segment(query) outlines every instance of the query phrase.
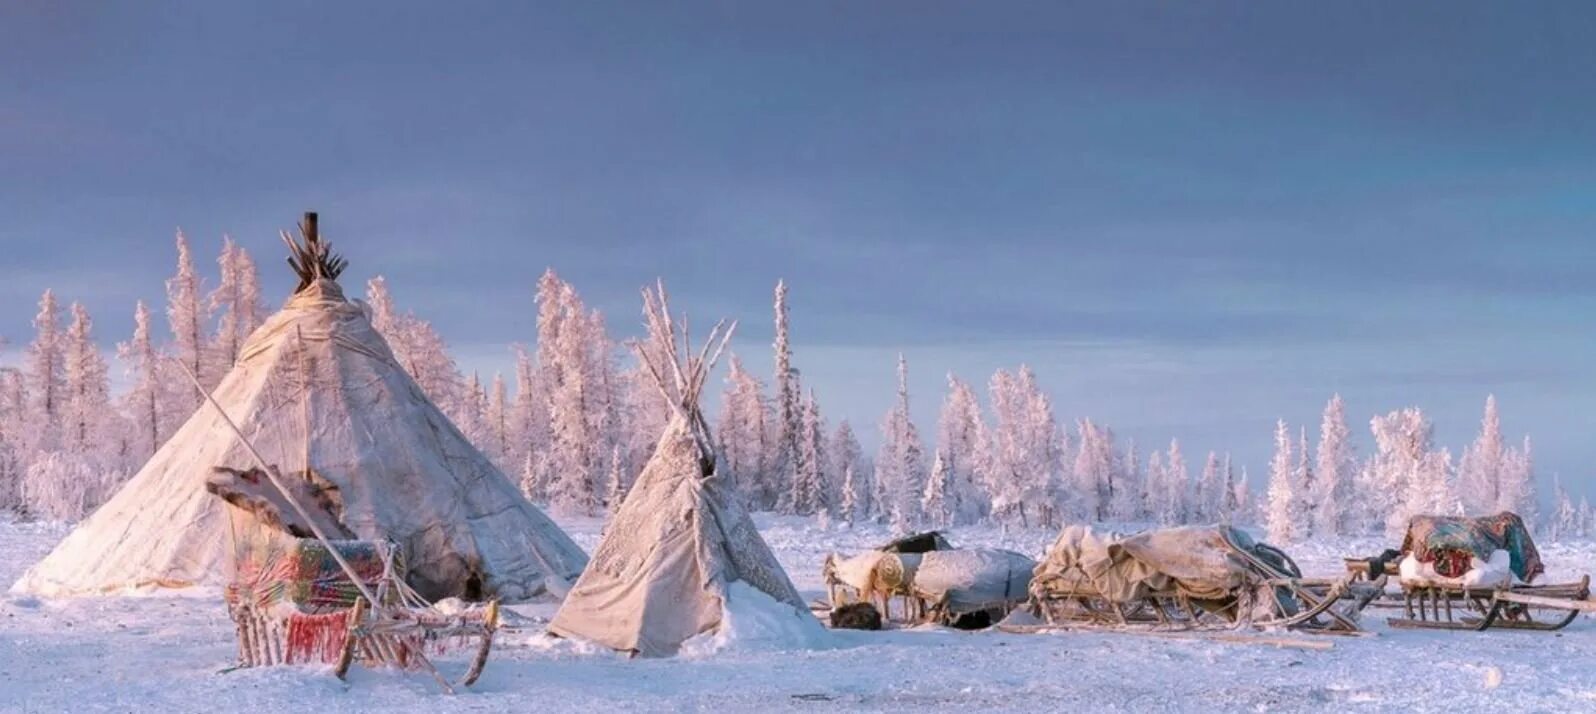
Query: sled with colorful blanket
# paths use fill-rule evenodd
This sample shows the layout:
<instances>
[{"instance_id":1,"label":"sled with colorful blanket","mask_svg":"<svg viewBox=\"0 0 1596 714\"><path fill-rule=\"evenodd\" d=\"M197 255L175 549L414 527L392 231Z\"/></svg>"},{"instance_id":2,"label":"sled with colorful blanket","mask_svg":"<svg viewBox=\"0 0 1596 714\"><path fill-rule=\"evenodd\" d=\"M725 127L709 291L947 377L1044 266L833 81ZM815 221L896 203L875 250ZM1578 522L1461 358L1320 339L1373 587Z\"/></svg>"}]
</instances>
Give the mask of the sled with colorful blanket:
<instances>
[{"instance_id":1,"label":"sled with colorful blanket","mask_svg":"<svg viewBox=\"0 0 1596 714\"><path fill-rule=\"evenodd\" d=\"M1589 575L1564 583L1540 583L1545 569L1528 530L1519 515L1505 512L1486 517L1415 516L1410 520L1401 548L1371 559L1346 559L1347 571L1362 578L1396 576L1401 588L1388 604L1402 608L1403 616L1387 618L1391 627L1464 630L1499 628L1549 631L1564 628L1583 612L1596 611L1596 602L1590 601Z\"/></svg>"},{"instance_id":2,"label":"sled with colorful blanket","mask_svg":"<svg viewBox=\"0 0 1596 714\"><path fill-rule=\"evenodd\" d=\"M1385 581L1359 582L1351 575L1338 579L1306 579L1292 559L1277 548L1255 541L1243 531L1222 525L1159 529L1128 535L1098 532L1086 526L1067 526L1037 569L1030 586L1031 613L1051 625L1090 629L1175 631L1253 628L1284 629L1330 634L1360 633L1359 614L1380 593Z\"/></svg>"}]
</instances>

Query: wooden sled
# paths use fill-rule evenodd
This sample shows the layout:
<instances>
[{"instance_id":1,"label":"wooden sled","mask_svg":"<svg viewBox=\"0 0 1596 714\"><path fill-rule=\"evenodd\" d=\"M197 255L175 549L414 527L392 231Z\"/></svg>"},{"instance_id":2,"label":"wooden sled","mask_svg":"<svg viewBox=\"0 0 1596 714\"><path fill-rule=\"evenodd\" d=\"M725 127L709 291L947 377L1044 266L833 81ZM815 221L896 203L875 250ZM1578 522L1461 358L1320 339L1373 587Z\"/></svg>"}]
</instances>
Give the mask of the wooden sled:
<instances>
[{"instance_id":1,"label":"wooden sled","mask_svg":"<svg viewBox=\"0 0 1596 714\"><path fill-rule=\"evenodd\" d=\"M1570 624L1583 612L1596 612L1596 601L1590 600L1590 577L1586 575L1574 582L1538 585L1514 585L1503 588L1468 588L1437 584L1403 584L1399 592L1390 593L1381 604L1386 607L1403 609L1403 616L1387 618L1388 625L1399 628L1480 631L1494 628L1540 631L1556 631ZM1348 558L1346 562L1349 572L1362 577L1370 575L1368 561ZM1382 577L1397 574L1397 563L1387 563Z\"/></svg>"},{"instance_id":2,"label":"wooden sled","mask_svg":"<svg viewBox=\"0 0 1596 714\"><path fill-rule=\"evenodd\" d=\"M250 570L227 588L228 611L235 623L239 646L239 668L320 663L334 665L334 673L342 679L356 660L369 667L387 667L431 673L446 691L474 684L483 672L499 622L499 606L496 600L449 615L435 610L404 583L391 545L384 545L381 574L362 583L380 605L372 608L367 599L353 594L357 591L343 574L319 577L312 588L286 583L274 573ZM474 653L465 674L450 682L431 662L427 653L464 648ZM332 545L352 551L346 558L360 568L363 564L356 554L372 547L369 543L333 540ZM275 548L317 548L319 542L277 540ZM304 550L290 551L285 558L290 563L304 560Z\"/></svg>"},{"instance_id":3,"label":"wooden sled","mask_svg":"<svg viewBox=\"0 0 1596 714\"><path fill-rule=\"evenodd\" d=\"M1266 544L1256 544L1249 550L1226 538L1227 545L1246 562L1258 580L1220 599L1196 599L1177 587L1149 592L1133 602L1113 602L1097 590L1079 588L1060 592L1044 587L1045 596L1033 589L1032 612L1050 624L1108 631L1146 631L1169 632L1234 630L1243 628L1282 629L1314 634L1355 635L1364 633L1357 616L1381 594L1386 578L1364 583L1351 575L1339 579L1303 578L1296 564L1284 553ZM1267 593L1263 602L1258 602L1259 593Z\"/></svg>"}]
</instances>

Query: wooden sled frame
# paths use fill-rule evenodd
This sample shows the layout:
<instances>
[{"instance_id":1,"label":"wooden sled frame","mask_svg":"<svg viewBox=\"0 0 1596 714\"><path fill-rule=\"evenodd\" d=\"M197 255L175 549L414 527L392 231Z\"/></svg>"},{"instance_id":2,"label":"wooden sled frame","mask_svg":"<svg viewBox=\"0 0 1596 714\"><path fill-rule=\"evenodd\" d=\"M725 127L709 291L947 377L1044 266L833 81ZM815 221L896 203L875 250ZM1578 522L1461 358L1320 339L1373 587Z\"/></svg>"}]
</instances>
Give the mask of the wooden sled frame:
<instances>
[{"instance_id":1,"label":"wooden sled frame","mask_svg":"<svg viewBox=\"0 0 1596 714\"><path fill-rule=\"evenodd\" d=\"M1263 543L1255 546L1273 556L1281 565L1265 560L1226 537L1226 542L1262 578L1255 585L1268 586L1273 617L1259 620L1243 609L1255 604L1247 592L1240 590L1221 600L1199 600L1176 588L1151 592L1134 602L1112 602L1097 591L1080 591L1050 595L1033 593L1032 612L1052 625L1074 625L1102 631L1151 631L1166 632L1277 628L1317 634L1358 635L1364 632L1356 617L1383 592L1385 577L1366 583L1351 574L1340 579L1302 578L1294 562L1281 551ZM1301 607L1293 612L1288 606L1288 599L1294 599Z\"/></svg>"},{"instance_id":2,"label":"wooden sled frame","mask_svg":"<svg viewBox=\"0 0 1596 714\"><path fill-rule=\"evenodd\" d=\"M1583 612L1596 612L1596 601L1590 600L1590 576L1585 574L1578 581L1537 585L1514 585L1503 588L1467 588L1440 584L1418 585L1402 584L1400 593L1394 593L1381 604L1386 607L1402 607L1403 616L1387 618L1388 625L1395 628L1482 631L1495 628L1540 631L1556 631L1568 626ZM1345 562L1350 573L1364 578L1370 573L1367 560L1347 558ZM1398 567L1395 562L1388 562L1381 577L1398 574Z\"/></svg>"}]
</instances>

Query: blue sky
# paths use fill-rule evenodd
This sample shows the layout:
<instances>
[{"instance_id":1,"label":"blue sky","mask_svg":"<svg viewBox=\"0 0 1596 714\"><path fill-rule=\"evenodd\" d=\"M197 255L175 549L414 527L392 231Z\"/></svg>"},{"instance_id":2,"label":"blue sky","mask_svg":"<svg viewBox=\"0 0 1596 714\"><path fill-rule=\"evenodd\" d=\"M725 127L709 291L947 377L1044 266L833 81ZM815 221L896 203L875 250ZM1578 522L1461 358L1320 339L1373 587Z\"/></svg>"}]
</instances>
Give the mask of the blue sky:
<instances>
[{"instance_id":1,"label":"blue sky","mask_svg":"<svg viewBox=\"0 0 1596 714\"><path fill-rule=\"evenodd\" d=\"M172 263L171 232L181 225L208 261L225 231L256 253L275 301L288 288L275 235L309 207L351 260L354 281L382 272L403 305L433 320L469 367L489 371L506 363L505 343L532 339L534 279L552 265L626 333L637 322L639 286L663 276L682 310L743 320L737 350L768 372L770 286L780 277L792 285L796 360L827 411L871 429L891 401L894 354L908 353L919 421L929 433L948 370L982 384L997 366L1033 365L1065 418L1093 416L1145 445L1180 436L1193 463L1209 448L1230 449L1260 473L1277 416L1315 429L1324 400L1341 391L1361 434L1370 415L1416 403L1434 415L1439 441L1459 449L1472 435L1485 394L1499 395L1508 432L1535 436L1540 470L1584 487L1591 478L1596 247L1596 10L1584 4L1193 3L450 3L6 3L0 16L0 333L24 341L38 293L48 286L91 307L106 345L127 335L134 298L158 299Z\"/></svg>"}]
</instances>

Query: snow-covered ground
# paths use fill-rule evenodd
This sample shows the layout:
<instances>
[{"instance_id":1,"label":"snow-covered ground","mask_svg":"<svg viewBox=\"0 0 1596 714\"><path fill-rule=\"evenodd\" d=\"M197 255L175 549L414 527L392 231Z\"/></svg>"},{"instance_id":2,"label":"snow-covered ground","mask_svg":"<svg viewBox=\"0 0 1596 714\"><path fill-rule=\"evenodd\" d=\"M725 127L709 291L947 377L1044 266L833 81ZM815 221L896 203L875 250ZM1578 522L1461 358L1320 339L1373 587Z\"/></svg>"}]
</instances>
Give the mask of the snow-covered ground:
<instances>
[{"instance_id":1,"label":"snow-covered ground","mask_svg":"<svg viewBox=\"0 0 1596 714\"><path fill-rule=\"evenodd\" d=\"M50 601L7 595L0 598L0 711L776 711L780 710L945 711L1231 711L1596 711L1596 623L1584 617L1560 633L1392 631L1377 612L1368 613L1375 638L1335 638L1333 651L1312 651L1113 634L1011 634L930 629L830 633L828 649L801 651L734 648L706 655L657 660L631 660L581 644L544 638L535 624L502 636L480 684L449 698L426 676L357 670L343 683L324 669L276 668L219 673L234 659L233 631L219 597L85 599ZM885 539L879 527L821 529L813 521L759 516L765 537L806 597L821 596L820 563L829 550L852 553ZM12 582L66 532L63 527L0 523L0 585ZM1290 548L1309 574L1336 574L1341 554L1373 554L1380 544L1364 539ZM1040 556L1053 534L972 528L952 531L955 544L997 545ZM1596 570L1596 548L1585 545L1541 548L1554 580ZM598 539L599 522L562 522L589 551ZM515 607L534 620L552 615L552 605ZM440 661L446 672L464 667L459 657Z\"/></svg>"}]
</instances>

